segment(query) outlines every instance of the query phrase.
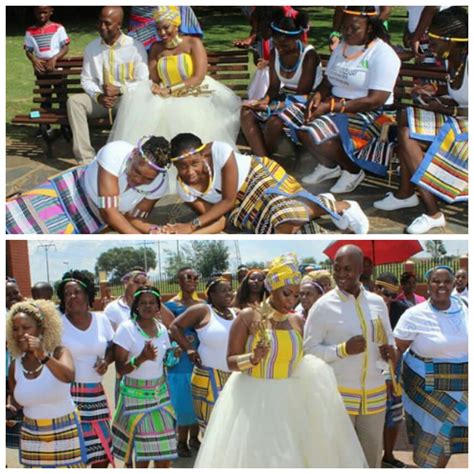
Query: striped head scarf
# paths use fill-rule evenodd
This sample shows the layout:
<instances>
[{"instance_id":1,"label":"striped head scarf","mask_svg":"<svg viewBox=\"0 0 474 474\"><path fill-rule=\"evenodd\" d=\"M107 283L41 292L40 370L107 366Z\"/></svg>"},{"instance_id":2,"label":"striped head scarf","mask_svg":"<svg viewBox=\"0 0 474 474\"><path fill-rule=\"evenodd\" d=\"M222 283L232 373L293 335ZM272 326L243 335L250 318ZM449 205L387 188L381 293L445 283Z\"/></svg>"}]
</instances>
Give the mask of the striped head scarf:
<instances>
[{"instance_id":1,"label":"striped head scarf","mask_svg":"<svg viewBox=\"0 0 474 474\"><path fill-rule=\"evenodd\" d=\"M278 257L271 262L265 281L265 285L268 291L274 291L287 285L299 285L301 281L301 274L298 269L298 262L295 254L291 253L286 255Z\"/></svg>"},{"instance_id":2,"label":"striped head scarf","mask_svg":"<svg viewBox=\"0 0 474 474\"><path fill-rule=\"evenodd\" d=\"M181 16L179 7L175 6L158 6L154 16L156 22L167 20L172 24L178 27L181 25Z\"/></svg>"}]
</instances>

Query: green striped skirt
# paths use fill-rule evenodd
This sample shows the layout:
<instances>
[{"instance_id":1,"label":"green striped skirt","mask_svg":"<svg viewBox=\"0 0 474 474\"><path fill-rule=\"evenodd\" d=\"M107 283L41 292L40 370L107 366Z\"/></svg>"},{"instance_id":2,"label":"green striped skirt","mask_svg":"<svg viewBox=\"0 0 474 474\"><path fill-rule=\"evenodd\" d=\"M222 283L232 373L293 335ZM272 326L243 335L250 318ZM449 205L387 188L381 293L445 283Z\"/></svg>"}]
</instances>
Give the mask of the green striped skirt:
<instances>
[{"instance_id":1,"label":"green striped skirt","mask_svg":"<svg viewBox=\"0 0 474 474\"><path fill-rule=\"evenodd\" d=\"M112 424L113 452L115 457L122 460L127 464L131 463L133 455L136 462L158 460L169 460L177 458L176 423L175 415L165 378L146 380L133 379L125 376L120 383L119 399Z\"/></svg>"}]
</instances>

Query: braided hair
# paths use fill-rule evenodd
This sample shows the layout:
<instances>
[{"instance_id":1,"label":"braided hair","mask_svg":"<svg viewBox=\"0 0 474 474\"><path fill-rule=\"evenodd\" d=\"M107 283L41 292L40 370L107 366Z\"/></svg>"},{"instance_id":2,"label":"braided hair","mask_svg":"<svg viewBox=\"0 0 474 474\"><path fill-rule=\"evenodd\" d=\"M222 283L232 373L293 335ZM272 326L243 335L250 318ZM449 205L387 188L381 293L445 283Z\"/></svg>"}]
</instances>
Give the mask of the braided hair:
<instances>
[{"instance_id":1,"label":"braided hair","mask_svg":"<svg viewBox=\"0 0 474 474\"><path fill-rule=\"evenodd\" d=\"M454 6L447 9L440 11L434 16L429 30L441 36L461 38L468 38L468 12L464 7L458 6Z\"/></svg>"},{"instance_id":2,"label":"braided hair","mask_svg":"<svg viewBox=\"0 0 474 474\"><path fill-rule=\"evenodd\" d=\"M57 294L60 302L59 307L61 312L64 313L65 311L65 296L64 298L65 288L66 284L72 281L76 280L79 284L82 290L86 293L88 300L89 307L92 307L93 305L96 293L96 289L93 281L84 273L78 270L74 270L65 273L62 278L62 280L59 284L57 291Z\"/></svg>"},{"instance_id":3,"label":"braided hair","mask_svg":"<svg viewBox=\"0 0 474 474\"><path fill-rule=\"evenodd\" d=\"M195 135L191 133L180 133L174 137L171 141L171 148L170 152L172 157L178 156L182 154L187 150L199 148L203 144L200 138Z\"/></svg>"},{"instance_id":4,"label":"braided hair","mask_svg":"<svg viewBox=\"0 0 474 474\"><path fill-rule=\"evenodd\" d=\"M139 316L138 311L138 307L141 297L144 293L148 293L154 295L157 301L158 309L162 308L161 307L161 295L159 291L156 287L150 286L141 286L136 290L134 294L134 298L131 307L131 319L135 319Z\"/></svg>"},{"instance_id":5,"label":"braided hair","mask_svg":"<svg viewBox=\"0 0 474 474\"><path fill-rule=\"evenodd\" d=\"M164 137L150 136L146 141L141 147L141 150L147 158L151 163L155 164L161 168L165 168L169 162L170 144Z\"/></svg>"},{"instance_id":6,"label":"braided hair","mask_svg":"<svg viewBox=\"0 0 474 474\"><path fill-rule=\"evenodd\" d=\"M279 8L274 8L272 15L272 25L273 25L282 30L290 32L296 32L301 31L302 34L308 27L309 25L309 18L307 13L301 10L297 10L297 15L293 17L287 16L284 11L281 7ZM284 33L273 30L272 33L273 36L284 36Z\"/></svg>"}]
</instances>

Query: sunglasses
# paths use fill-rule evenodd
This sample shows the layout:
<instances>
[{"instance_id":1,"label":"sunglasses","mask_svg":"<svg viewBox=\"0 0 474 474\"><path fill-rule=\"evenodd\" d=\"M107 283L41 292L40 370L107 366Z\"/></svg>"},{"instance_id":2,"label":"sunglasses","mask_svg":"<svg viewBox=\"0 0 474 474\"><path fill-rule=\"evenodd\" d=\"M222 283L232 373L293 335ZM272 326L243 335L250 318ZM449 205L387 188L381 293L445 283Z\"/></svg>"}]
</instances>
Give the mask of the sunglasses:
<instances>
[{"instance_id":1,"label":"sunglasses","mask_svg":"<svg viewBox=\"0 0 474 474\"><path fill-rule=\"evenodd\" d=\"M198 281L199 279L199 275L195 275L183 274L182 277L184 281Z\"/></svg>"},{"instance_id":2,"label":"sunglasses","mask_svg":"<svg viewBox=\"0 0 474 474\"><path fill-rule=\"evenodd\" d=\"M377 290L381 292L385 297L393 299L397 298L398 294L396 293L391 292L383 287L377 286Z\"/></svg>"}]
</instances>

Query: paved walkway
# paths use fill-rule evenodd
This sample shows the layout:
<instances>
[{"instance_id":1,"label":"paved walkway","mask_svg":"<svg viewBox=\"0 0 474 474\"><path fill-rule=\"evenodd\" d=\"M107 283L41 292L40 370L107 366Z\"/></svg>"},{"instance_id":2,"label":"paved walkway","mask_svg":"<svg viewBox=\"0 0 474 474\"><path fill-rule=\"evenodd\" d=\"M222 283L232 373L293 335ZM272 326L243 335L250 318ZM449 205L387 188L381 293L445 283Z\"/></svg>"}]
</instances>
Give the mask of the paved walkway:
<instances>
[{"instance_id":1,"label":"paved walkway","mask_svg":"<svg viewBox=\"0 0 474 474\"><path fill-rule=\"evenodd\" d=\"M6 195L21 191L25 191L43 182L49 177L77 164L73 158L71 145L60 136L54 143L54 157L51 161L46 158L43 140L34 136L37 129L26 126L14 126L8 125L6 143ZM422 212L422 206L397 212L387 212L379 211L372 207L372 202L383 197L387 191L396 189L396 176L389 187L387 180L368 176L356 190L348 195L340 195L341 199L345 198L358 201L370 219L371 228L369 233L400 234L412 220ZM153 222L162 225L170 221L188 220L193 213L180 203L175 193L160 201L151 216ZM442 204L448 223L447 228L432 233L467 234L468 204L453 206ZM299 179L313 171L314 163L309 155L305 155L295 159L293 149L284 143L281 149L283 153L280 160L281 164ZM92 134L92 143L97 150L106 143L107 132L97 131ZM317 185L311 185L306 188L315 194L328 191L333 184L333 180ZM331 232L336 230L328 218L322 218L320 223Z\"/></svg>"},{"instance_id":2,"label":"paved walkway","mask_svg":"<svg viewBox=\"0 0 474 474\"><path fill-rule=\"evenodd\" d=\"M411 448L407 440L406 431L402 429L398 440L395 452L396 458L401 460L406 463L410 467L414 468L418 466L413 464ZM111 408L113 408L114 379L115 375L115 370L109 370L104 379L104 386L107 393ZM453 455L447 467L450 468L468 468L468 454ZM18 461L18 453L16 450L6 449L6 463L9 468L21 467ZM180 458L173 462L173 468L192 468L194 465L196 452L193 450L194 456L191 458ZM123 467L123 463L118 462L116 467Z\"/></svg>"}]
</instances>

